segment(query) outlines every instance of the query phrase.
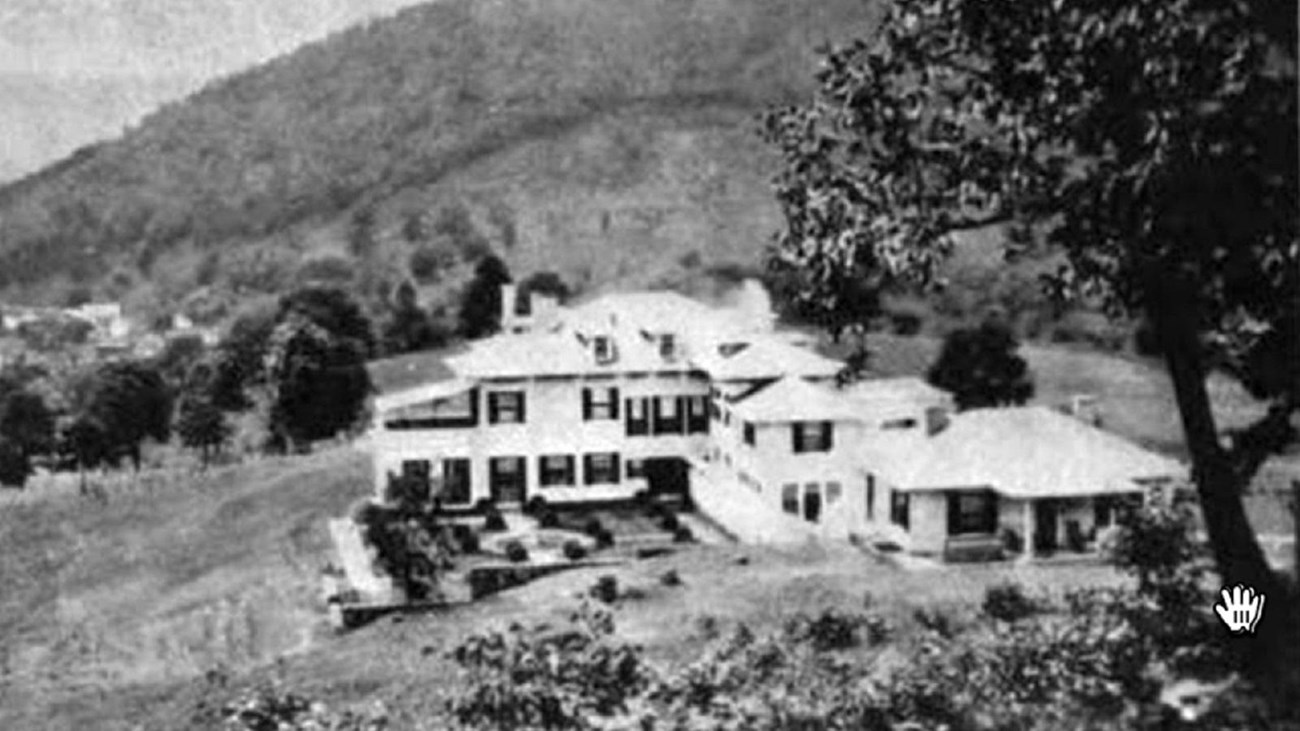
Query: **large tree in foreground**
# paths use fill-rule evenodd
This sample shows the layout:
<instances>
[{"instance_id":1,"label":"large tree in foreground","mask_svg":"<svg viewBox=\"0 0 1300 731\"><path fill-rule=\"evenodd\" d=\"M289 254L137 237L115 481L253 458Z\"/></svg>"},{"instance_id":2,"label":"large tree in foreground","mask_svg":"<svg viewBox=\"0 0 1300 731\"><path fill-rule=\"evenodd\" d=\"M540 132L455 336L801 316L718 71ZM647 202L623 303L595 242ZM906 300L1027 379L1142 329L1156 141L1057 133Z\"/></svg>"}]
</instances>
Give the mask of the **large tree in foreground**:
<instances>
[{"instance_id":1,"label":"large tree in foreground","mask_svg":"<svg viewBox=\"0 0 1300 731\"><path fill-rule=\"evenodd\" d=\"M818 76L819 90L811 104L772 111L765 129L785 158L777 189L786 224L773 258L807 272L807 299L821 308L836 308L836 284L846 276L929 283L961 232L998 224L1042 234L1068 256L1068 264L1051 282L1058 295L1094 297L1112 312L1142 313L1153 324L1173 385L1209 536L1222 579L1282 595L1244 513L1241 496L1262 462L1294 438L1291 419L1300 403L1300 369L1296 369L1300 251L1297 242L1297 172L1294 7L1285 3L1182 0L1012 2L1008 0L895 0L873 39L829 50ZM1205 386L1210 362L1225 364L1269 408L1257 424L1222 438ZM1265 612L1260 635L1274 635L1283 613ZM1278 646L1266 638L1253 643L1259 650Z\"/></svg>"}]
</instances>

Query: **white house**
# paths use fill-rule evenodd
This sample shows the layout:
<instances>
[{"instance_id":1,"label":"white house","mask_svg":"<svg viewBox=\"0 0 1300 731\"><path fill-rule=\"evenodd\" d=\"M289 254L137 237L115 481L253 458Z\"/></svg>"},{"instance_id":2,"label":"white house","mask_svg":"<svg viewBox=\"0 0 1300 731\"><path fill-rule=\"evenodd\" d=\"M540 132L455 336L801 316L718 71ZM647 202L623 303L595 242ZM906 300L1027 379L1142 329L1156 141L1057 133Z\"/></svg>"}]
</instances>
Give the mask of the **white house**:
<instances>
[{"instance_id":1,"label":"white house","mask_svg":"<svg viewBox=\"0 0 1300 731\"><path fill-rule=\"evenodd\" d=\"M512 506L538 495L553 503L626 499L640 492L688 492L703 512L744 540L759 542L876 538L919 553L946 554L963 544L999 542L1013 529L1031 546L1046 548L1105 523L1112 500L1143 493L1143 481L1177 478L1181 466L1064 414L1039 407L954 413L950 396L916 378L873 379L842 388L834 383L842 366L773 331L772 319L753 312L753 297L742 307L718 309L671 292L611 294L572 308L534 307L528 321L508 318L509 331L474 343L408 389L376 398L372 434L376 491L382 500L392 478L400 474L438 484L444 508L468 508L485 499Z\"/></svg>"}]
</instances>

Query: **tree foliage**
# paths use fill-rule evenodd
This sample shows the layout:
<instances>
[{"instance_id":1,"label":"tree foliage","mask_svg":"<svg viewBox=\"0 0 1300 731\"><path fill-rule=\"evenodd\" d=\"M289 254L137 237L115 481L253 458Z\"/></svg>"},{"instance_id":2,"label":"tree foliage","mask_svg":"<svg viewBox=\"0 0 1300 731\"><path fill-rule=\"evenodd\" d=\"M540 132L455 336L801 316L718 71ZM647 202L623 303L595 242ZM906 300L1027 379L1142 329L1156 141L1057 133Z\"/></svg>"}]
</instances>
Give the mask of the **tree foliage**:
<instances>
[{"instance_id":1,"label":"tree foliage","mask_svg":"<svg viewBox=\"0 0 1300 731\"><path fill-rule=\"evenodd\" d=\"M138 470L141 463L140 445L147 439L163 442L170 436L172 397L160 371L149 363L134 361L121 361L103 364L84 377L81 402L75 405L74 438L82 445L77 453L87 458L82 465L91 466L105 459L112 460L120 456L129 456Z\"/></svg>"},{"instance_id":2,"label":"tree foliage","mask_svg":"<svg viewBox=\"0 0 1300 731\"><path fill-rule=\"evenodd\" d=\"M397 289L389 308L388 318L383 327L382 344L384 354L395 355L445 346L451 334L425 310L420 306L415 289L409 282L403 282Z\"/></svg>"},{"instance_id":3,"label":"tree foliage","mask_svg":"<svg viewBox=\"0 0 1300 731\"><path fill-rule=\"evenodd\" d=\"M468 338L480 338L498 331L501 323L501 285L513 281L505 263L497 256L491 255L484 258L476 265L474 275L463 294L460 306L459 319L459 329L462 336Z\"/></svg>"},{"instance_id":4,"label":"tree foliage","mask_svg":"<svg viewBox=\"0 0 1300 731\"><path fill-rule=\"evenodd\" d=\"M573 293L570 288L560 275L552 271L539 271L528 276L520 282L518 296L523 301L527 301L531 294L536 293L556 299L561 304L565 303Z\"/></svg>"},{"instance_id":5,"label":"tree foliage","mask_svg":"<svg viewBox=\"0 0 1300 731\"><path fill-rule=\"evenodd\" d=\"M1018 344L1009 327L1001 323L989 321L976 328L955 330L946 337L939 355L927 374L930 383L953 394L957 407L961 409L1021 405L1032 397L1034 388L1031 375L1023 358L1016 354Z\"/></svg>"},{"instance_id":6,"label":"tree foliage","mask_svg":"<svg viewBox=\"0 0 1300 731\"><path fill-rule=\"evenodd\" d=\"M203 466L207 466L214 452L219 452L231 437L232 428L226 419L225 413L213 403L206 391L188 391L181 396L177 408L175 429L183 445L189 448L199 450Z\"/></svg>"},{"instance_id":7,"label":"tree foliage","mask_svg":"<svg viewBox=\"0 0 1300 731\"><path fill-rule=\"evenodd\" d=\"M1115 4L1070 0L1032 5L966 0L906 0L891 4L875 38L833 48L824 55L816 98L808 105L775 110L766 118L766 132L785 160L776 185L785 220L773 257L806 273L809 301L837 310L836 282L846 274L929 285L962 232L1002 222L1020 230L1036 225L1068 261L1048 283L1059 298L1090 297L1112 312L1145 313L1154 327L1174 388L1219 569L1223 576L1282 593L1245 517L1239 495L1264 458L1295 439L1289 420L1300 402L1300 372L1294 368L1300 336L1300 262L1297 170L1295 26L1279 3L1146 2ZM1223 449L1206 388L1207 350L1270 406L1268 416L1237 435L1233 448ZM1261 635L1276 638L1278 617L1265 618ZM1249 646L1266 654L1284 643L1263 639ZM1011 237L1006 250L1014 259L1024 238Z\"/></svg>"}]
</instances>

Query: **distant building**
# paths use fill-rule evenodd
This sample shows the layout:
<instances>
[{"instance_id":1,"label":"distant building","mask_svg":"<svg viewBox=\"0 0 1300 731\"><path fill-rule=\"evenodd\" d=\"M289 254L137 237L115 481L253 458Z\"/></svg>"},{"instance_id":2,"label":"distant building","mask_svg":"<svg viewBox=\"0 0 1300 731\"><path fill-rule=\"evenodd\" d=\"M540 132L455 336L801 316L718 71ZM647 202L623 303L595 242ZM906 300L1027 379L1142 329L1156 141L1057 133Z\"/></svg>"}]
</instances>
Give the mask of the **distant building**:
<instances>
[{"instance_id":1,"label":"distant building","mask_svg":"<svg viewBox=\"0 0 1300 731\"><path fill-rule=\"evenodd\" d=\"M783 542L813 539L889 541L916 553L950 556L968 545L1000 547L1009 531L1043 552L1089 538L1110 520L1116 500L1141 498L1149 484L1183 477L1182 466L1055 411L1036 407L954 413L950 395L916 378L879 379L838 388L834 379L843 366L774 331L774 319L756 311L757 296L736 307L716 308L667 291L609 294L575 307L533 308L527 317L504 317L504 333L471 344L412 387L376 398L371 440L379 499L398 474L437 485L445 508L469 508L481 500L516 506L538 494L553 503L628 499L642 490L656 495L689 492L698 507L744 541ZM515 312L513 286L503 289L503 312Z\"/></svg>"}]
</instances>

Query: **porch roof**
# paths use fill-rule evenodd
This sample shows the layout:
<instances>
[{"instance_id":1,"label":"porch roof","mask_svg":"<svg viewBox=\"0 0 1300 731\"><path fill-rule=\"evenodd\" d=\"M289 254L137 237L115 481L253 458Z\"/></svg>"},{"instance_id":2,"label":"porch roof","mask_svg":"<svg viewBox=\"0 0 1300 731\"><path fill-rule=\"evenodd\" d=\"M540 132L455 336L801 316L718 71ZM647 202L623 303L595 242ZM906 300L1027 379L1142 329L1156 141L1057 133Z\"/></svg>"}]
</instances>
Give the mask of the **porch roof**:
<instances>
[{"instance_id":1,"label":"porch roof","mask_svg":"<svg viewBox=\"0 0 1300 731\"><path fill-rule=\"evenodd\" d=\"M1021 499L1076 497L1141 492L1138 480L1186 477L1187 471L1180 463L1142 448L1118 436L1043 407L1033 407L973 410L954 415L947 428L910 449L867 447L863 450L864 466L904 491L922 491L989 488L1006 497Z\"/></svg>"}]
</instances>

